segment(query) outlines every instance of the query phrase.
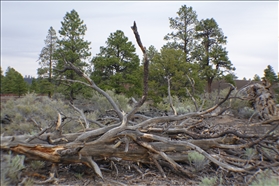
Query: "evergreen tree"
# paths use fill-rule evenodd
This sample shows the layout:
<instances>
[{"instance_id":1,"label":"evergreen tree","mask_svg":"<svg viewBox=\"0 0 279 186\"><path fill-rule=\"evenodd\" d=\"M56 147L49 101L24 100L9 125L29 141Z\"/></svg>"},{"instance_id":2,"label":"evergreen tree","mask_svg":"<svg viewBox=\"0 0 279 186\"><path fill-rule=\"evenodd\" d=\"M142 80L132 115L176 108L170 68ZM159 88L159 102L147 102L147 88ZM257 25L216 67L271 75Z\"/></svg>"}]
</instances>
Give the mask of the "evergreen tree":
<instances>
[{"instance_id":1,"label":"evergreen tree","mask_svg":"<svg viewBox=\"0 0 279 186\"><path fill-rule=\"evenodd\" d=\"M259 75L257 74L255 74L253 78L253 81L261 81L261 79Z\"/></svg>"},{"instance_id":2,"label":"evergreen tree","mask_svg":"<svg viewBox=\"0 0 279 186\"><path fill-rule=\"evenodd\" d=\"M53 91L52 77L53 67L56 65L57 61L54 57L54 54L57 48L57 41L58 39L56 35L56 31L52 28L54 27L50 27L49 31L48 29L48 34L45 41L45 46L42 50L39 56L39 60L38 60L41 67L38 70L37 74L42 78L47 78L48 80L47 87L48 85L48 95L50 98Z\"/></svg>"},{"instance_id":3,"label":"evergreen tree","mask_svg":"<svg viewBox=\"0 0 279 186\"><path fill-rule=\"evenodd\" d=\"M32 78L32 82L30 86L30 90L29 88L30 92L39 93L39 89L40 91L38 84L38 80L36 78Z\"/></svg>"},{"instance_id":4,"label":"evergreen tree","mask_svg":"<svg viewBox=\"0 0 279 186\"><path fill-rule=\"evenodd\" d=\"M268 65L266 69L264 71L264 77L272 84L279 82L279 80L275 72L274 71L273 67L269 65Z\"/></svg>"},{"instance_id":5,"label":"evergreen tree","mask_svg":"<svg viewBox=\"0 0 279 186\"><path fill-rule=\"evenodd\" d=\"M24 80L23 76L13 68L9 67L8 67L6 71L5 76L3 79L2 84L2 93L7 94L17 94L19 97L28 91L28 86L26 82Z\"/></svg>"},{"instance_id":6,"label":"evergreen tree","mask_svg":"<svg viewBox=\"0 0 279 186\"><path fill-rule=\"evenodd\" d=\"M90 51L90 42L84 40L85 33L87 29L86 25L84 23L80 18L78 14L75 10L70 11L72 12L67 12L61 23L63 25L59 31L60 36L61 34L61 39L57 40L58 45L58 49L56 50L55 55L58 59L58 63L55 72L56 77L62 77L71 80L79 80L83 81L84 80L80 77L72 70L65 69L65 61L71 62L74 65L79 68L84 72L88 73L89 59L91 55ZM79 93L85 94L89 90L85 86L79 83L68 82L66 85L64 81L63 83L59 84L59 89L63 89L61 91L72 100L76 98L74 97Z\"/></svg>"},{"instance_id":7,"label":"evergreen tree","mask_svg":"<svg viewBox=\"0 0 279 186\"><path fill-rule=\"evenodd\" d=\"M128 39L124 34L123 31L118 30L115 32L110 34L106 42L106 47L100 47L100 52L97 56L92 59L92 63L94 66L94 70L91 77L98 86L103 89L114 89L118 93L123 93L128 96L135 96L141 94L142 81L138 79L140 79L139 57L137 56L135 51L135 47Z\"/></svg>"},{"instance_id":8,"label":"evergreen tree","mask_svg":"<svg viewBox=\"0 0 279 186\"><path fill-rule=\"evenodd\" d=\"M196 69L197 65L189 63L185 63L185 55L184 50L165 47L161 48L160 52L156 52L153 58L150 63L149 85L149 94L155 102L161 101L161 98L168 96L168 78L171 78L171 94L182 97L186 97L186 91L185 86L194 94L200 91L202 87L203 83L197 76L198 69ZM196 83L194 87L190 84L188 77ZM146 52L149 53L149 51Z\"/></svg>"},{"instance_id":9,"label":"evergreen tree","mask_svg":"<svg viewBox=\"0 0 279 186\"><path fill-rule=\"evenodd\" d=\"M178 16L174 18L169 18L170 28L175 30L174 32L170 33L167 34L164 38L165 40L172 41L172 42L167 43L167 46L171 48L180 49L184 51L186 55L186 62L190 62L191 60L191 53L195 45L194 32L195 34L195 27L198 22L196 13L193 9L192 7L187 7L186 5L182 5L177 14Z\"/></svg>"},{"instance_id":10,"label":"evergreen tree","mask_svg":"<svg viewBox=\"0 0 279 186\"><path fill-rule=\"evenodd\" d=\"M20 96L25 94L26 92L27 94L28 89L28 85L26 81L25 83L23 76L19 73L16 70L15 77L16 75L15 80L14 93L16 93L20 98Z\"/></svg>"},{"instance_id":11,"label":"evergreen tree","mask_svg":"<svg viewBox=\"0 0 279 186\"><path fill-rule=\"evenodd\" d=\"M201 78L204 78L207 82L208 91L211 92L211 85L214 78L219 77L225 75L224 72L230 72L235 70L231 62L228 57L228 53L224 46L227 42L227 38L219 27L215 20L212 17L211 19L201 20L196 27L196 33L195 38L199 40L199 44L193 53L197 63L200 65L200 69L201 73L200 74Z\"/></svg>"},{"instance_id":12,"label":"evergreen tree","mask_svg":"<svg viewBox=\"0 0 279 186\"><path fill-rule=\"evenodd\" d=\"M1 77L0 78L0 94L2 94L3 90L2 91L3 87L3 81L4 77L2 67L0 66Z\"/></svg>"}]
</instances>

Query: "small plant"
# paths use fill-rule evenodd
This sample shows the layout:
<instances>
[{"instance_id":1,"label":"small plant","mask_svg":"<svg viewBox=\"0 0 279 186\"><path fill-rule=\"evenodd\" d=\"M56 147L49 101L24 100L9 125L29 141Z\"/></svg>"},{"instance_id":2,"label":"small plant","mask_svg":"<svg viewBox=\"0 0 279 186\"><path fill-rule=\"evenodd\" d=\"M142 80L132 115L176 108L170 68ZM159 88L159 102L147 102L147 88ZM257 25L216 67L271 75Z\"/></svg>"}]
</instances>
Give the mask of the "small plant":
<instances>
[{"instance_id":1,"label":"small plant","mask_svg":"<svg viewBox=\"0 0 279 186\"><path fill-rule=\"evenodd\" d=\"M82 177L84 173L75 173L74 176L80 180L84 179Z\"/></svg>"},{"instance_id":2,"label":"small plant","mask_svg":"<svg viewBox=\"0 0 279 186\"><path fill-rule=\"evenodd\" d=\"M215 185L217 181L217 177L213 177L209 178L208 177L204 177L203 179L202 177L201 184L200 182L199 186L214 186Z\"/></svg>"},{"instance_id":3,"label":"small plant","mask_svg":"<svg viewBox=\"0 0 279 186\"><path fill-rule=\"evenodd\" d=\"M19 182L21 171L22 170L25 168L24 164L24 160L25 156L19 155L13 156L10 151L8 155L2 155L4 156L1 162L1 186L4 185L13 185Z\"/></svg>"},{"instance_id":4,"label":"small plant","mask_svg":"<svg viewBox=\"0 0 279 186\"><path fill-rule=\"evenodd\" d=\"M37 170L41 169L45 166L45 162L37 160L33 161L30 163L30 165L33 170Z\"/></svg>"},{"instance_id":5,"label":"small plant","mask_svg":"<svg viewBox=\"0 0 279 186\"><path fill-rule=\"evenodd\" d=\"M257 175L255 180L251 183L251 186L278 186L279 184L279 179L274 176L272 176L272 171L267 169L267 170L264 171Z\"/></svg>"},{"instance_id":6,"label":"small plant","mask_svg":"<svg viewBox=\"0 0 279 186\"><path fill-rule=\"evenodd\" d=\"M255 149L251 148L247 148L246 147L245 152L244 154L247 159L250 160L256 155L256 153Z\"/></svg>"},{"instance_id":7,"label":"small plant","mask_svg":"<svg viewBox=\"0 0 279 186\"><path fill-rule=\"evenodd\" d=\"M194 169L198 172L204 169L205 167L208 163L207 159L203 155L198 152L194 151L192 151L188 153L188 159L190 163L190 165L194 167Z\"/></svg>"}]
</instances>

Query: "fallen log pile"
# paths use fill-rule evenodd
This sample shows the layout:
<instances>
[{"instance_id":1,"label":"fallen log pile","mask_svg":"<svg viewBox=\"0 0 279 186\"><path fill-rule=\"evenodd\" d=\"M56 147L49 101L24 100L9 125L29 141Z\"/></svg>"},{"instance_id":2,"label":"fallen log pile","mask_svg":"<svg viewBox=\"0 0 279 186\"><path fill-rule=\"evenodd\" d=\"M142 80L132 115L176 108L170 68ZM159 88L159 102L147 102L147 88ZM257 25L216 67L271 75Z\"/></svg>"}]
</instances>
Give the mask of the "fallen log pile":
<instances>
[{"instance_id":1,"label":"fallen log pile","mask_svg":"<svg viewBox=\"0 0 279 186\"><path fill-rule=\"evenodd\" d=\"M229 98L235 87L232 86L223 100L214 106L203 111L192 112L187 114L156 117L152 118L135 113L147 98L148 61L145 49L142 45L135 22L132 28L138 43L144 54L144 95L136 104L133 110L128 113L124 113L105 92L98 88L91 79L70 63L65 61L70 68L86 79L90 87L106 97L113 106L117 118L115 122L109 125L102 125L97 129L91 129L83 115L86 130L76 133L64 134L61 122L61 114L58 112L58 121L53 125L43 130L39 134L31 135L9 136L1 136L1 150L7 150L24 155L32 159L47 161L53 163L49 179L35 182L41 184L59 182L58 164L70 164L81 163L93 169L98 178L105 180L100 165L109 162L118 162L127 161L137 169L139 174L143 174L139 165L154 166L163 178L167 178L166 169L188 180L195 180L200 171L210 172L220 176L219 181L220 185L229 185L238 181L248 186L262 170L271 169L274 175L278 175L279 167L279 119L276 111L272 111L268 108L277 109L271 96L265 96L265 87L259 84L248 87L249 99L255 101L260 106L255 106L264 121L257 123L241 123L245 128L237 127L233 125L214 125L214 117L210 113L224 103ZM243 129L264 126L267 130L254 134L248 133ZM117 172L117 166L115 165L113 169ZM269 112L265 115L267 107ZM267 101L264 103L266 97Z\"/></svg>"}]
</instances>

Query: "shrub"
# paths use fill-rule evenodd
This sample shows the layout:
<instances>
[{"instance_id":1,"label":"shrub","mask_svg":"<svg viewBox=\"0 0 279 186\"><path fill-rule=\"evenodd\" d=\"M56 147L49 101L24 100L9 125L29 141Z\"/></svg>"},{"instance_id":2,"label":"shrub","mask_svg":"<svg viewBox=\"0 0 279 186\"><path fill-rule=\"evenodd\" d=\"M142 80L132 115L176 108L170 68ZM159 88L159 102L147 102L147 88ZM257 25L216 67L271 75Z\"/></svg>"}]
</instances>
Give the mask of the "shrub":
<instances>
[{"instance_id":1,"label":"shrub","mask_svg":"<svg viewBox=\"0 0 279 186\"><path fill-rule=\"evenodd\" d=\"M257 175L255 180L251 183L251 186L278 186L279 184L279 180L277 176L273 176L272 171L267 169L267 170L264 171Z\"/></svg>"},{"instance_id":2,"label":"shrub","mask_svg":"<svg viewBox=\"0 0 279 186\"><path fill-rule=\"evenodd\" d=\"M215 185L217 181L217 177L213 177L209 178L208 177L204 177L203 179L202 177L201 184L200 182L199 186L214 186Z\"/></svg>"},{"instance_id":3,"label":"shrub","mask_svg":"<svg viewBox=\"0 0 279 186\"><path fill-rule=\"evenodd\" d=\"M33 122L35 121L41 128L45 128L57 120L58 110L60 113L64 113L71 117L75 118L79 117L79 113L76 113L76 111L59 99L55 100L52 100L47 97L38 96L34 93L30 93L23 97L15 100L9 100L5 103L2 104L1 115L2 116L8 115L12 120L11 124L3 126L1 124L1 129L6 129L0 131L5 131L5 134L9 135L20 134L29 134L33 132L38 132L39 130L38 126ZM80 125L76 121L72 120L73 121L68 121L67 125L71 125L71 128L74 129L76 125ZM65 134L69 131L64 130Z\"/></svg>"},{"instance_id":4,"label":"shrub","mask_svg":"<svg viewBox=\"0 0 279 186\"><path fill-rule=\"evenodd\" d=\"M190 151L188 154L188 159L190 163L190 166L193 166L194 170L198 172L204 169L207 164L208 166L208 160L203 155L196 151Z\"/></svg>"},{"instance_id":5,"label":"shrub","mask_svg":"<svg viewBox=\"0 0 279 186\"><path fill-rule=\"evenodd\" d=\"M21 171L25 168L24 164L24 160L25 156L20 155L16 155L14 156L10 151L8 155L3 155L2 154L3 158L1 158L1 186L10 185L14 185L19 182Z\"/></svg>"}]
</instances>

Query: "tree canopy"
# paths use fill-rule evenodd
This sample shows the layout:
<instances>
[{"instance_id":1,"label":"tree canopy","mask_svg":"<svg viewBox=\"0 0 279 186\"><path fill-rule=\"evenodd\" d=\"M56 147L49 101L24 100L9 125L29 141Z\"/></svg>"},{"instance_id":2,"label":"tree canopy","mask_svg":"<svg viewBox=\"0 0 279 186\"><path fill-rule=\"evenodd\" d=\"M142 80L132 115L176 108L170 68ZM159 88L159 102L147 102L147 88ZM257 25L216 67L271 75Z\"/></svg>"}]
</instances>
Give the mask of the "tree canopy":
<instances>
[{"instance_id":1,"label":"tree canopy","mask_svg":"<svg viewBox=\"0 0 279 186\"><path fill-rule=\"evenodd\" d=\"M91 52L89 51L91 42L85 41L84 38L87 28L83 20L81 20L78 13L74 10L70 11L72 12L67 12L61 23L62 25L61 29L59 30L60 38L57 42L58 43L58 47L55 53L56 58L58 59L58 63L56 67L56 76L65 78L71 80L76 80L80 79L78 75L71 70L72 69L65 68L65 61L68 61L83 71L88 71ZM76 94L86 92L85 86L78 83L71 82L67 82L67 84L64 83L59 85L60 90L72 100L75 99Z\"/></svg>"},{"instance_id":2,"label":"tree canopy","mask_svg":"<svg viewBox=\"0 0 279 186\"><path fill-rule=\"evenodd\" d=\"M6 71L5 76L1 76L1 93L6 94L17 94L19 97L26 93L28 90L28 86L26 82L24 80L23 76L13 68L12 67L8 67Z\"/></svg>"},{"instance_id":3,"label":"tree canopy","mask_svg":"<svg viewBox=\"0 0 279 186\"><path fill-rule=\"evenodd\" d=\"M53 84L52 79L53 67L56 66L57 61L54 56L54 54L57 49L57 42L58 38L57 38L55 29L52 27L50 27L49 31L48 29L48 34L45 41L45 47L43 47L39 56L39 65L41 66L38 70L37 74L38 74L40 78L47 78L49 82L45 82L47 89L48 96L51 97L51 95L53 92Z\"/></svg>"},{"instance_id":4,"label":"tree canopy","mask_svg":"<svg viewBox=\"0 0 279 186\"><path fill-rule=\"evenodd\" d=\"M271 84L278 83L279 81L278 77L275 72L272 66L270 65L269 64L265 70L264 68L264 78L266 78Z\"/></svg>"},{"instance_id":5,"label":"tree canopy","mask_svg":"<svg viewBox=\"0 0 279 186\"><path fill-rule=\"evenodd\" d=\"M223 34L222 30L218 25L216 21L212 18L210 19L202 19L196 27L196 33L195 38L199 40L198 46L195 50L193 54L195 57L196 62L200 65L200 74L201 78L203 78L207 81L208 91L211 92L211 85L215 77L222 76L226 72L234 71L235 69L232 64L228 57L228 53L224 46L227 41L227 37Z\"/></svg>"},{"instance_id":6,"label":"tree canopy","mask_svg":"<svg viewBox=\"0 0 279 186\"><path fill-rule=\"evenodd\" d=\"M92 60L92 64L94 65L94 69L91 77L98 86L106 90L108 89L112 90L113 89L118 93L123 93L129 96L133 96L141 94L142 81L139 80L140 76L140 71L139 64L140 60L135 51L136 51L135 47L128 39L125 35L123 31L118 30L115 32L110 34L106 42L106 46L100 48L100 53L95 56Z\"/></svg>"},{"instance_id":7,"label":"tree canopy","mask_svg":"<svg viewBox=\"0 0 279 186\"><path fill-rule=\"evenodd\" d=\"M184 51L186 55L185 58L186 62L191 62L191 60L190 55L195 45L194 35L195 31L195 27L198 22L197 15L195 11L194 11L192 7L187 7L186 5L182 5L178 12L177 13L178 16L174 18L169 18L170 28L174 30L173 32L167 34L164 38L166 40L172 42L168 42L167 45L171 47L176 49L180 49Z\"/></svg>"}]
</instances>

